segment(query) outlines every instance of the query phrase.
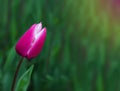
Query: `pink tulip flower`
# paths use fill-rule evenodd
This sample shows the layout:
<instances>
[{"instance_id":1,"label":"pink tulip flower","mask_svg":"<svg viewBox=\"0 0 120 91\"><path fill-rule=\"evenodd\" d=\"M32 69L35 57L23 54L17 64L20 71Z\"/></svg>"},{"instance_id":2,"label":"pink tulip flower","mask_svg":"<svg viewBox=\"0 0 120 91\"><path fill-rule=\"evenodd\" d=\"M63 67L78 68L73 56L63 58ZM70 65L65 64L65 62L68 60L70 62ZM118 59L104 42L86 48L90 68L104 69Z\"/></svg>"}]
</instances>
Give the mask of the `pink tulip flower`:
<instances>
[{"instance_id":1,"label":"pink tulip flower","mask_svg":"<svg viewBox=\"0 0 120 91\"><path fill-rule=\"evenodd\" d=\"M23 57L26 57L27 59L31 59L37 56L41 51L44 44L44 42L46 38L46 28L42 28L42 23L38 23L40 24L33 24L23 35L19 40L17 43L15 48L17 53Z\"/></svg>"}]
</instances>

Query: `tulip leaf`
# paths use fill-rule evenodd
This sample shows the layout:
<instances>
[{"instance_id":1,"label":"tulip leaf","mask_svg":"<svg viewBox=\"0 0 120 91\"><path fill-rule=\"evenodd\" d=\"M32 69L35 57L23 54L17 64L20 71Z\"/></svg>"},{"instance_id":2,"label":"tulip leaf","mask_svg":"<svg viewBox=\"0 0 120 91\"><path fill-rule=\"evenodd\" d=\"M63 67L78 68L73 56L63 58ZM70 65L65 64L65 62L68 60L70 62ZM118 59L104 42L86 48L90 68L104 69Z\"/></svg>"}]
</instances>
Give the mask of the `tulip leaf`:
<instances>
[{"instance_id":1,"label":"tulip leaf","mask_svg":"<svg viewBox=\"0 0 120 91\"><path fill-rule=\"evenodd\" d=\"M5 72L8 71L8 68L11 67L13 61L16 55L15 48L15 46L13 46L8 52L8 56L6 62L5 60L4 70Z\"/></svg>"},{"instance_id":2,"label":"tulip leaf","mask_svg":"<svg viewBox=\"0 0 120 91\"><path fill-rule=\"evenodd\" d=\"M28 85L29 85L32 72L34 66L32 65L20 78L18 81L16 88L16 90L14 91L27 91Z\"/></svg>"}]
</instances>

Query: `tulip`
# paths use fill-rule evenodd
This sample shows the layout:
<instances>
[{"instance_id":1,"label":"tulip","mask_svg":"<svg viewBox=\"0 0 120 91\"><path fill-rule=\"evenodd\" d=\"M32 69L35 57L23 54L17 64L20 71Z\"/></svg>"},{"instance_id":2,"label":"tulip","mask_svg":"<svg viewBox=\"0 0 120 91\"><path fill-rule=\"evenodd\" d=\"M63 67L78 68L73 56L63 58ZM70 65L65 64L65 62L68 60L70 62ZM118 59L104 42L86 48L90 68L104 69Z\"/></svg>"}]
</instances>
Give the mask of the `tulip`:
<instances>
[{"instance_id":1,"label":"tulip","mask_svg":"<svg viewBox=\"0 0 120 91\"><path fill-rule=\"evenodd\" d=\"M37 56L41 51L44 44L44 42L46 38L46 28L42 28L42 23L38 23L40 24L33 24L23 35L19 40L17 43L15 48L17 53L23 57L28 58L26 59L31 59Z\"/></svg>"}]
</instances>

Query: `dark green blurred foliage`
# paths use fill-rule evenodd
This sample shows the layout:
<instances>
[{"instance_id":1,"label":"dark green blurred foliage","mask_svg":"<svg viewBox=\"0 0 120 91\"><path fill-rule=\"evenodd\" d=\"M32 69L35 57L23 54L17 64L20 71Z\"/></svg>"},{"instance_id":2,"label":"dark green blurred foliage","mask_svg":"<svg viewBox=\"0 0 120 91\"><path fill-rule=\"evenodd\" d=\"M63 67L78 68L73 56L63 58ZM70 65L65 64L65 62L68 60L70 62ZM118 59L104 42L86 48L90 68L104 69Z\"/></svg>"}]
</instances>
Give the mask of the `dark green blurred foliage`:
<instances>
[{"instance_id":1,"label":"dark green blurred foliage","mask_svg":"<svg viewBox=\"0 0 120 91\"><path fill-rule=\"evenodd\" d=\"M113 35L108 33L106 34L106 30L101 25L95 23L97 22L92 22L92 18L89 17L89 13L86 13L88 7L84 4L87 0L46 0L0 0L0 91L9 91L12 81L14 72L18 62L21 57L16 53L14 48L15 44L20 37L32 24L42 22L43 26L47 27L47 38L43 49L39 56L30 62L24 61L21 68L20 73L18 79L32 63L34 64L34 68L28 89L28 91L120 91L120 63L119 41L114 45L115 40Z\"/></svg>"}]
</instances>

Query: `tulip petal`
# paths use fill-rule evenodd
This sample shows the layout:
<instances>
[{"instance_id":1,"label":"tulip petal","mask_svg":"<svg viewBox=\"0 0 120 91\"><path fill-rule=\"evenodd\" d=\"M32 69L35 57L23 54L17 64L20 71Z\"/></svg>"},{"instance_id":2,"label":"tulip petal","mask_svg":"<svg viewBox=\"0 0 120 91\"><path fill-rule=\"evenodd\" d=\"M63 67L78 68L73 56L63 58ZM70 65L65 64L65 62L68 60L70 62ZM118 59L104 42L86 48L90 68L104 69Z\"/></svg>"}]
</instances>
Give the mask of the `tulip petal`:
<instances>
[{"instance_id":1,"label":"tulip petal","mask_svg":"<svg viewBox=\"0 0 120 91\"><path fill-rule=\"evenodd\" d=\"M46 36L46 28L43 28L38 34L38 35L33 36L38 39L35 39L33 44L29 50L27 54L27 58L30 59L36 57L42 49L42 47L43 47ZM35 37L36 36L38 37Z\"/></svg>"},{"instance_id":2,"label":"tulip petal","mask_svg":"<svg viewBox=\"0 0 120 91\"><path fill-rule=\"evenodd\" d=\"M34 37L33 35L34 29L36 25L37 24L35 24L31 26L24 34L19 40L16 45L16 52L20 55L24 57L28 56L27 55L27 53L28 51L31 46L31 42L33 41Z\"/></svg>"},{"instance_id":3,"label":"tulip petal","mask_svg":"<svg viewBox=\"0 0 120 91\"><path fill-rule=\"evenodd\" d=\"M41 22L35 26L34 35L34 36L38 34L42 28L42 23Z\"/></svg>"}]
</instances>

